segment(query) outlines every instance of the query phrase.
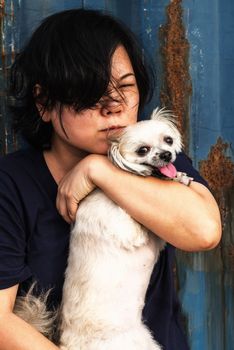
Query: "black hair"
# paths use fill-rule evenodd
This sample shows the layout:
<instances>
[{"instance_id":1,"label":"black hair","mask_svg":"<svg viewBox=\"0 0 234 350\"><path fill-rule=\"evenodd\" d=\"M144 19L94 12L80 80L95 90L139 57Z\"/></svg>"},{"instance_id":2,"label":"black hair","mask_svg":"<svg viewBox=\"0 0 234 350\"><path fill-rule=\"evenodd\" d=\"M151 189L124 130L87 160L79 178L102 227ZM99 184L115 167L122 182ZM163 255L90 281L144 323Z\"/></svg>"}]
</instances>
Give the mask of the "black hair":
<instances>
[{"instance_id":1,"label":"black hair","mask_svg":"<svg viewBox=\"0 0 234 350\"><path fill-rule=\"evenodd\" d=\"M109 15L95 10L73 9L53 14L46 18L36 30L27 44L17 56L12 66L10 76L10 93L13 98L14 104L12 108L13 112L13 126L16 131L20 131L24 138L32 145L41 149L49 145L52 133L52 124L43 122L36 104L42 106L43 111L52 109L56 106L70 106L79 111L95 106L102 96L108 93L108 86L111 81L111 58L118 45L123 45L127 52L133 67L140 96L139 111L152 96L152 77L145 65L142 51L132 33L123 23Z\"/></svg>"}]
</instances>

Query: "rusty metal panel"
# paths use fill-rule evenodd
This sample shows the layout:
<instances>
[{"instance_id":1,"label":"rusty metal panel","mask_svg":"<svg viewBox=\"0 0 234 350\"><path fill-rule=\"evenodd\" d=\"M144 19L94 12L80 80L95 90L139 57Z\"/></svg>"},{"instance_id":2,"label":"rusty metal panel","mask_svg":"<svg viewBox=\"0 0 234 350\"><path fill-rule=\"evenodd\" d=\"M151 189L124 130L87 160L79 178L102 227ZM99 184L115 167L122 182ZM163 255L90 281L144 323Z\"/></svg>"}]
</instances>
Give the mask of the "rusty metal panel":
<instances>
[{"instance_id":1,"label":"rusty metal panel","mask_svg":"<svg viewBox=\"0 0 234 350\"><path fill-rule=\"evenodd\" d=\"M159 33L159 58L157 58L159 82L159 97L160 101L173 109L178 116L181 130L183 134L186 149L192 158L196 166L207 180L211 190L218 202L222 216L223 228L223 236L221 244L211 252L193 254L189 253L177 252L177 280L188 333L192 350L208 349L223 350L233 349L234 339L234 261L233 256L234 228L233 224L234 182L234 156L232 147L234 139L234 120L233 116L234 102L234 90L231 85L234 74L234 46L233 41L234 27L233 23L234 5L233 1L203 1L201 6L195 1L174 0L163 2L165 15L158 19L157 26ZM151 29L156 23L151 19Z\"/></svg>"},{"instance_id":2,"label":"rusty metal panel","mask_svg":"<svg viewBox=\"0 0 234 350\"><path fill-rule=\"evenodd\" d=\"M7 107L8 103L7 87L8 77L9 68L13 61L17 50L19 47L19 37L17 28L18 24L17 21L18 15L19 5L17 1L7 1L1 0L0 3L0 48L1 52L0 61L0 125L0 153L6 153L14 149L16 146L14 138L11 132L10 124L8 116L9 114Z\"/></svg>"},{"instance_id":3,"label":"rusty metal panel","mask_svg":"<svg viewBox=\"0 0 234 350\"><path fill-rule=\"evenodd\" d=\"M178 116L187 152L206 179L219 204L223 222L223 236L221 244L213 251L202 253L192 253L178 252L176 266L178 290L182 304L191 350L230 350L234 348L234 195L234 156L233 152L234 136L234 91L233 87L234 69L234 0L203 0L202 2L193 0L82 0L0 0L0 44L1 52L0 97L1 101L0 112L0 153L4 154L18 148L17 141L11 131L7 106L9 99L7 95L7 80L9 68L16 53L30 35L32 31L44 17L61 10L78 7L106 9L127 23L137 35L154 64L157 75L157 85L153 100L142 117L143 119L154 105L161 103L173 108Z\"/></svg>"},{"instance_id":4,"label":"rusty metal panel","mask_svg":"<svg viewBox=\"0 0 234 350\"><path fill-rule=\"evenodd\" d=\"M233 333L234 311L233 306L234 292L233 265L233 224L234 172L232 143L234 138L233 107L232 91L229 81L234 72L233 57L234 49L231 39L233 35L233 24L231 19L233 14L234 8L232 3L226 0L225 4L217 1L212 2L212 7L209 1L203 1L202 8L197 6L197 2L183 1L183 18L190 46L190 73L192 84L192 94L190 103L189 126L187 134L190 154L209 184L220 206L223 222L223 238L219 247L208 253L187 254L180 252L177 257L177 269L179 277L180 293L183 309L187 319L187 330L190 337L191 349L233 349ZM181 1L173 1L174 5L179 6ZM225 89L229 84L229 90Z\"/></svg>"},{"instance_id":5,"label":"rusty metal panel","mask_svg":"<svg viewBox=\"0 0 234 350\"><path fill-rule=\"evenodd\" d=\"M234 186L234 156L232 147L234 139L234 120L233 116L234 108L233 90L231 80L234 75L234 46L233 42L234 28L233 22L234 8L234 1L203 1L201 7L194 1L183 1L183 17L190 46L190 74L192 82L192 92L189 117L190 121L189 132L189 150L195 164L209 183L210 188L217 200L221 211L223 227L223 236L221 244L214 250L209 252L193 254L179 253L177 262L180 284L180 294L184 311L187 316L187 327L190 338L191 348L195 350L202 349L228 350L233 349L234 339L234 269L233 256L234 228L233 224Z\"/></svg>"}]
</instances>

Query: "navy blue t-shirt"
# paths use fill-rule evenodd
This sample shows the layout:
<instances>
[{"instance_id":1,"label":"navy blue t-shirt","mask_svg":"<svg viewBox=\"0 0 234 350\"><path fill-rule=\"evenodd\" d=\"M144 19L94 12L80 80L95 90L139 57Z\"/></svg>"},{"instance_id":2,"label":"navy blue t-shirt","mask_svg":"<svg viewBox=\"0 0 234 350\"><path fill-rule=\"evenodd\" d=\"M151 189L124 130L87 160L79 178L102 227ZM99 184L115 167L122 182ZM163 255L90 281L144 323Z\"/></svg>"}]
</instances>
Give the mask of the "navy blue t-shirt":
<instances>
[{"instance_id":1,"label":"navy blue t-shirt","mask_svg":"<svg viewBox=\"0 0 234 350\"><path fill-rule=\"evenodd\" d=\"M37 280L38 290L47 290L53 287L49 303L50 307L57 307L61 300L65 269L68 255L70 226L60 217L55 205L57 190L57 186L47 166L42 153L30 148L7 155L0 159L0 289L4 289L19 283L19 294L27 290L33 280ZM186 341L180 322L180 309L174 287L173 269L175 249L169 243L161 254L159 261L153 271L147 294L143 317L155 337L163 347L164 350L189 350ZM193 168L190 160L182 153L177 156L175 164L178 171L184 171L196 181L206 185L205 181L201 178L198 172Z\"/></svg>"}]
</instances>

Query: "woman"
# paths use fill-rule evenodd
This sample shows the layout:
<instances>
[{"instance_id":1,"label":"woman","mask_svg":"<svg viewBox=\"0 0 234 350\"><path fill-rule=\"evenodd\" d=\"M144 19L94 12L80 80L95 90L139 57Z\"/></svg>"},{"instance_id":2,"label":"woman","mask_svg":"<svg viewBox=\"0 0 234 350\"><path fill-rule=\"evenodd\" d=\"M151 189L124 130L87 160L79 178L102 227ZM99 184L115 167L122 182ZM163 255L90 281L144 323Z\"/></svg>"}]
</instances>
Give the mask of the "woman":
<instances>
[{"instance_id":1,"label":"woman","mask_svg":"<svg viewBox=\"0 0 234 350\"><path fill-rule=\"evenodd\" d=\"M178 183L165 181L155 178L142 178L115 168L107 158L107 132L109 128L121 128L136 122L140 112L150 96L151 86L148 72L136 41L127 28L111 17L96 11L76 9L58 13L45 19L16 59L11 72L11 90L15 99L14 114L15 127L29 143L30 147L6 156L0 160L0 341L0 350L31 350L32 344L34 349L58 349L55 345L18 317L12 312L16 296L25 292L33 281L37 280L38 292L52 288L48 306L54 308L60 303L69 242L69 225L74 219L80 201L96 187L100 188L114 201L134 218L168 243L153 272L147 294L143 317L158 342L167 350L189 349L180 322L179 305L174 291L172 270L175 247L188 251L209 250L217 245L221 235L219 211L215 202L205 183L184 154L178 156L175 164L178 170L187 172L194 180L189 187Z\"/></svg>"}]
</instances>

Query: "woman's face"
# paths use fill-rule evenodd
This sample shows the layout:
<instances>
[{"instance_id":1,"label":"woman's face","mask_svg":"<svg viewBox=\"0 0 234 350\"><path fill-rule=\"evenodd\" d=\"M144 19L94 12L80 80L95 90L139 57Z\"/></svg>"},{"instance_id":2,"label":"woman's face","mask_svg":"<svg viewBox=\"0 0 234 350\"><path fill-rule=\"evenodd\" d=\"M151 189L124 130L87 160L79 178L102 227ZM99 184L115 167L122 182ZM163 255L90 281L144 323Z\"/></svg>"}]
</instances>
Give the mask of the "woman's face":
<instances>
[{"instance_id":1,"label":"woman's face","mask_svg":"<svg viewBox=\"0 0 234 350\"><path fill-rule=\"evenodd\" d=\"M63 148L68 151L77 152L81 151L87 153L106 154L108 147L107 137L109 130L123 128L136 122L137 118L139 102L139 93L132 65L127 53L123 47L119 46L114 53L112 58L111 73L117 89L112 89L110 94L113 100L104 96L94 108L85 110L78 113L72 109L67 107L63 107L62 117L63 131L59 118L59 112L55 109L50 112L46 112L43 118L46 121L51 121L54 129L52 140L52 148L58 146Z\"/></svg>"}]
</instances>

